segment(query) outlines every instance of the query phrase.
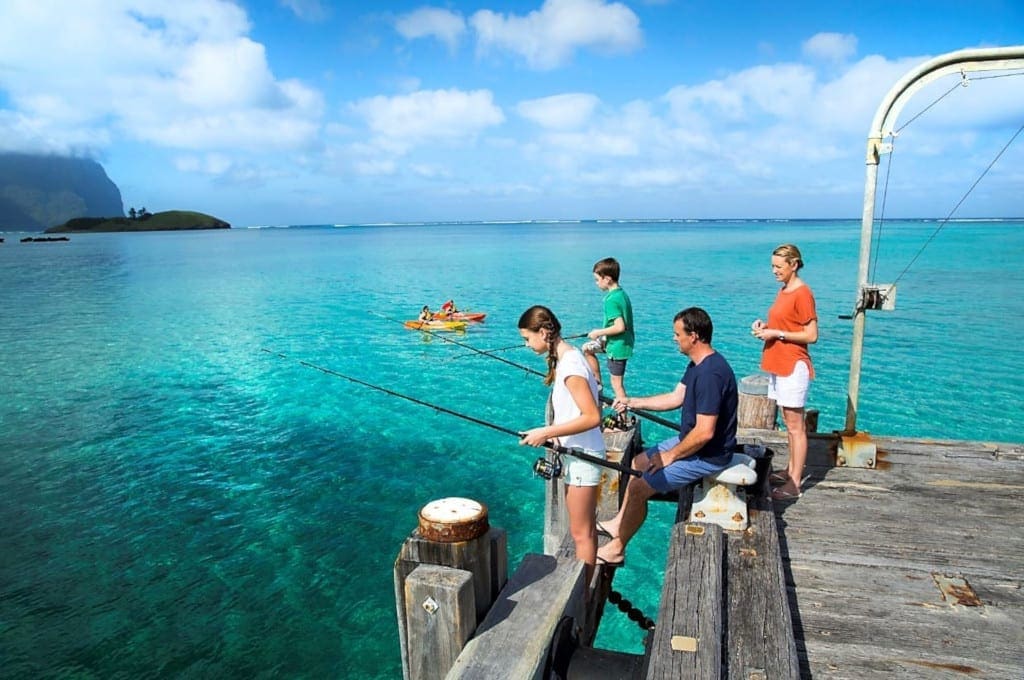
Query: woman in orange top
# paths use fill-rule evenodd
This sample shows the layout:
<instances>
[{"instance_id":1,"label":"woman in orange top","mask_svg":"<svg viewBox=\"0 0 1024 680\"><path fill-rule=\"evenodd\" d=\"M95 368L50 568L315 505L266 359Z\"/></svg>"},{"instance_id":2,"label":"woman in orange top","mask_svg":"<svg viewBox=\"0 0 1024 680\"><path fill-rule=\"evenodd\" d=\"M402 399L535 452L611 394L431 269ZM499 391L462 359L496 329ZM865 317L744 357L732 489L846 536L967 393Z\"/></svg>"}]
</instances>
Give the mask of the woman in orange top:
<instances>
[{"instance_id":1,"label":"woman in orange top","mask_svg":"<svg viewBox=\"0 0 1024 680\"><path fill-rule=\"evenodd\" d=\"M810 381L814 376L813 366L807 347L818 340L818 326L814 297L809 287L797 274L804 264L799 249L790 243L776 247L772 254L771 265L774 277L783 284L768 312L767 323L757 318L750 327L754 336L764 341L761 368L770 374L768 395L781 407L784 422L787 432L790 455L787 470L771 474L773 483L778 485L772 495L775 500L788 500L799 498L803 471L807 455L807 438L804 420L806 397Z\"/></svg>"}]
</instances>

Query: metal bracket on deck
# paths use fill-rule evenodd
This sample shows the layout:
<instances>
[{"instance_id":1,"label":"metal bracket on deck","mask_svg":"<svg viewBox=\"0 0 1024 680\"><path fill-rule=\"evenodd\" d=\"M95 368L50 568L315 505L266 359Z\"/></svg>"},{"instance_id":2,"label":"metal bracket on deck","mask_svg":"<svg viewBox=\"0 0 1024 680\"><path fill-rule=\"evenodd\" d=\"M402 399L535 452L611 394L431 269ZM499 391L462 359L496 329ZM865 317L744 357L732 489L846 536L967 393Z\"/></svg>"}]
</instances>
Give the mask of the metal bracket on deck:
<instances>
[{"instance_id":1,"label":"metal bracket on deck","mask_svg":"<svg viewBox=\"0 0 1024 680\"><path fill-rule=\"evenodd\" d=\"M865 468L875 469L877 465L877 447L867 432L855 432L854 434L841 436L836 456L836 464L840 467Z\"/></svg>"},{"instance_id":2,"label":"metal bracket on deck","mask_svg":"<svg viewBox=\"0 0 1024 680\"><path fill-rule=\"evenodd\" d=\"M757 479L754 459L742 453L734 453L730 466L718 473L703 478L701 486L695 493L694 500L687 521L716 524L727 530L746 530L749 520L746 492L736 487L753 484Z\"/></svg>"}]
</instances>

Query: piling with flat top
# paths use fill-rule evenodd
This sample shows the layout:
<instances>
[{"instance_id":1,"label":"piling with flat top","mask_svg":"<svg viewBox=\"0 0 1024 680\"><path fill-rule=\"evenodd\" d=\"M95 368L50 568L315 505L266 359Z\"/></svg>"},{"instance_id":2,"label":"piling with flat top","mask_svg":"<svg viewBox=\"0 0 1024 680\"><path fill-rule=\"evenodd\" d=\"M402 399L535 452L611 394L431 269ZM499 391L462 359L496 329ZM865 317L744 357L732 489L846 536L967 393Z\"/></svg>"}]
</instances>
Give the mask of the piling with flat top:
<instances>
[{"instance_id":1,"label":"piling with flat top","mask_svg":"<svg viewBox=\"0 0 1024 680\"><path fill-rule=\"evenodd\" d=\"M487 613L508 578L507 538L504 530L490 527L486 505L470 499L453 497L434 501L424 506L418 514L418 526L404 542L394 565L394 584L404 680L431 680L444 678L464 645Z\"/></svg>"},{"instance_id":2,"label":"piling with flat top","mask_svg":"<svg viewBox=\"0 0 1024 680\"><path fill-rule=\"evenodd\" d=\"M765 429L771 430L776 428L777 405L775 400L768 396L768 376L763 374L742 377L738 386L738 424L739 428Z\"/></svg>"}]
</instances>

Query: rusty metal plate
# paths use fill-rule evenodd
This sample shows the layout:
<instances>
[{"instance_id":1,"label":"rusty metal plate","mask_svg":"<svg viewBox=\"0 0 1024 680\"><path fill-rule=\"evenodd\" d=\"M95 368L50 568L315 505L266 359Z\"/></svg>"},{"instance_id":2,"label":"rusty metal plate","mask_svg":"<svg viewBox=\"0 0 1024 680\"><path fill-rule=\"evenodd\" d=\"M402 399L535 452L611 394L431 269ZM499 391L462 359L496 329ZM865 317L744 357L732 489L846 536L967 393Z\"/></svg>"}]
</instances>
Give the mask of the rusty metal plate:
<instances>
[{"instance_id":1,"label":"rusty metal plate","mask_svg":"<svg viewBox=\"0 0 1024 680\"><path fill-rule=\"evenodd\" d=\"M967 581L963 578L933 573L932 576L944 599L952 606L980 607L984 605Z\"/></svg>"}]
</instances>

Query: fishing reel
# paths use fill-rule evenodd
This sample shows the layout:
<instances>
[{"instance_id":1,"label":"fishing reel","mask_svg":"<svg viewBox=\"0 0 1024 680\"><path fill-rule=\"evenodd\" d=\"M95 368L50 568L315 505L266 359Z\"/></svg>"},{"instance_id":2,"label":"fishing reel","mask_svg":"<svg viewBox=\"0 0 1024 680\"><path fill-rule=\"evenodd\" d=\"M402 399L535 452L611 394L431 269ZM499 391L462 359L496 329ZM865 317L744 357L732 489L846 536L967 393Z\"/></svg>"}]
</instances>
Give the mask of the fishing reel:
<instances>
[{"instance_id":1,"label":"fishing reel","mask_svg":"<svg viewBox=\"0 0 1024 680\"><path fill-rule=\"evenodd\" d=\"M557 478L561 476L563 471L563 466L560 455L556 454L550 461L547 457L539 457L535 462L533 468L535 474L545 480L549 480Z\"/></svg>"},{"instance_id":2,"label":"fishing reel","mask_svg":"<svg viewBox=\"0 0 1024 680\"><path fill-rule=\"evenodd\" d=\"M606 431L624 431L636 426L636 417L624 411L610 414L604 417L602 421L602 429Z\"/></svg>"}]
</instances>

